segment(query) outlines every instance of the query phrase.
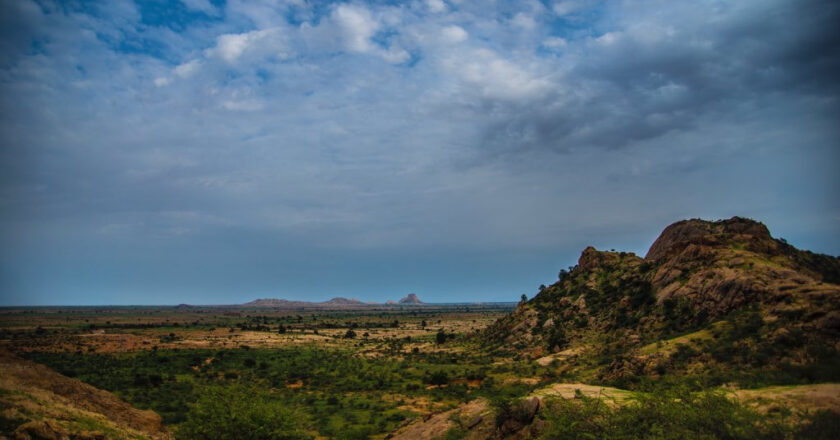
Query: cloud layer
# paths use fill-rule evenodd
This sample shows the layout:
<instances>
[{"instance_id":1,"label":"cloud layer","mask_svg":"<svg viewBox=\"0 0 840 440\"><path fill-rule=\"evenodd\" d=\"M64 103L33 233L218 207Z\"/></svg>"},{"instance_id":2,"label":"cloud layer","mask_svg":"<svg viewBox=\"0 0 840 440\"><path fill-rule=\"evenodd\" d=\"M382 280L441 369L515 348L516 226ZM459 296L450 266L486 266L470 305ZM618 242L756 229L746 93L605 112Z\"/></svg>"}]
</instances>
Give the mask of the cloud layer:
<instances>
[{"instance_id":1,"label":"cloud layer","mask_svg":"<svg viewBox=\"0 0 840 440\"><path fill-rule=\"evenodd\" d=\"M378 2L224 1L62 3L11 0L0 3L0 246L0 303L129 303L238 302L265 295L324 299L341 294L379 301L416 291L425 300L512 300L573 262L584 245L643 251L665 224L687 217L753 216L799 247L840 254L840 134L837 127L840 66L840 5L816 0L598 2L594 1L520 2L419 1L391 4Z\"/></svg>"}]
</instances>

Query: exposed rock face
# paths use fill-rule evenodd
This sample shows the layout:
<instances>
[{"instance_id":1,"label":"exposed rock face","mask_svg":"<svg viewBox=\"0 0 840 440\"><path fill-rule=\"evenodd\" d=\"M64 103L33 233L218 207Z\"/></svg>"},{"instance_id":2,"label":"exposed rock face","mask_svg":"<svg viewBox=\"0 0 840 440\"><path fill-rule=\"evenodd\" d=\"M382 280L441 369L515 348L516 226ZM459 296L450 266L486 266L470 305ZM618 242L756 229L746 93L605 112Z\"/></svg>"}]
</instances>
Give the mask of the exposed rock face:
<instances>
[{"instance_id":1,"label":"exposed rock face","mask_svg":"<svg viewBox=\"0 0 840 440\"><path fill-rule=\"evenodd\" d=\"M516 409L503 420L497 420L498 415L485 399L476 399L450 410L428 416L424 419L409 424L399 429L387 437L396 440L428 440L444 438L449 430L456 427L461 427L461 438L465 440L523 440L537 438L543 422L535 417L542 408L542 402L537 396L516 403Z\"/></svg>"},{"instance_id":2,"label":"exposed rock face","mask_svg":"<svg viewBox=\"0 0 840 440\"><path fill-rule=\"evenodd\" d=\"M429 440L443 438L448 430L460 425L467 429L467 434L464 438L468 440L485 440L493 437L495 429L492 411L488 402L483 399L476 399L450 410L432 415L426 418L402 427L390 436L394 440Z\"/></svg>"},{"instance_id":3,"label":"exposed rock face","mask_svg":"<svg viewBox=\"0 0 840 440\"><path fill-rule=\"evenodd\" d=\"M591 270L602 265L614 263L620 259L618 255L614 253L600 252L590 245L582 252L578 262L578 267L582 270Z\"/></svg>"},{"instance_id":4,"label":"exposed rock face","mask_svg":"<svg viewBox=\"0 0 840 440\"><path fill-rule=\"evenodd\" d=\"M734 217L730 219L712 222L695 219L681 221L668 226L650 248L645 258L649 260L659 261L682 250L690 245L725 246L734 243L742 243L756 251L764 252L775 251L777 247L766 226L759 222L749 219L738 217Z\"/></svg>"},{"instance_id":5,"label":"exposed rock face","mask_svg":"<svg viewBox=\"0 0 840 440\"><path fill-rule=\"evenodd\" d=\"M790 300L791 296L814 297L837 291L837 286L823 286L821 282L822 275L801 264L796 258L806 254L772 238L765 225L749 219L734 217L732 219L714 222L695 220L682 221L667 227L651 247L645 258L659 265L651 280L659 302L669 299L687 298L697 309L711 318L721 316L740 307L754 303L771 305ZM815 258L821 258L830 266L832 257L811 255ZM834 257L835 267L840 265Z\"/></svg>"},{"instance_id":6,"label":"exposed rock face","mask_svg":"<svg viewBox=\"0 0 840 440\"><path fill-rule=\"evenodd\" d=\"M399 300L400 305L401 304L423 304L423 302L419 299L415 293L410 293L405 297Z\"/></svg>"}]
</instances>

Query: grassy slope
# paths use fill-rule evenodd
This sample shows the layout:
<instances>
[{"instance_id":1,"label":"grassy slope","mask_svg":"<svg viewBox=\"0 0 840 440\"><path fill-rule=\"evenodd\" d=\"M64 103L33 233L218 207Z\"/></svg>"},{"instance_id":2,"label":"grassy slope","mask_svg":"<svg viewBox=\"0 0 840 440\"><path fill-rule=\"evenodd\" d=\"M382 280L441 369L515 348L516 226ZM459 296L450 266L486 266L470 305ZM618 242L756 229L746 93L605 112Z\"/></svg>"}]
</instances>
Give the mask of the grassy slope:
<instances>
[{"instance_id":1,"label":"grassy slope","mask_svg":"<svg viewBox=\"0 0 840 440\"><path fill-rule=\"evenodd\" d=\"M101 436L116 439L164 439L170 437L162 428L159 417L153 413L136 410L108 393L75 380L64 377L42 366L19 358L3 351L0 355L0 402L2 425L2 434L11 436L15 431L22 435L54 435L59 437L72 434L81 438Z\"/></svg>"}]
</instances>

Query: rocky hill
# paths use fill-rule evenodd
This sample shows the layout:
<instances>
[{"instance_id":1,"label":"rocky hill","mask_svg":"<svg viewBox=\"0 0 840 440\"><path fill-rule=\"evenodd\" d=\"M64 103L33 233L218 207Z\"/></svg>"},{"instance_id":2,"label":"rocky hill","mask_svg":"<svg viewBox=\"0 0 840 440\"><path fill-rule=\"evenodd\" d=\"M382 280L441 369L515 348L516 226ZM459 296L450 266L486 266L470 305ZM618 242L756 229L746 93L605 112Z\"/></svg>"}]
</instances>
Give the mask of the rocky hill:
<instances>
[{"instance_id":1,"label":"rocky hill","mask_svg":"<svg viewBox=\"0 0 840 440\"><path fill-rule=\"evenodd\" d=\"M328 301L319 304L327 305L346 306L351 306L364 305L365 303L361 301L354 298L335 297Z\"/></svg>"},{"instance_id":2,"label":"rocky hill","mask_svg":"<svg viewBox=\"0 0 840 440\"><path fill-rule=\"evenodd\" d=\"M558 282L542 289L532 300L521 303L513 313L492 325L483 336L490 345L515 348L536 357L563 360L569 374L583 375L587 379L629 386L643 378L657 378L673 373L696 376L707 382L808 382L840 379L840 275L840 258L798 250L781 239L774 239L764 224L748 219L736 217L723 221L686 220L667 226L643 259L631 253L599 251L591 247L584 250L576 267L560 272Z\"/></svg>"},{"instance_id":3,"label":"rocky hill","mask_svg":"<svg viewBox=\"0 0 840 440\"><path fill-rule=\"evenodd\" d=\"M415 293L411 293L399 300L399 304L415 305L424 304L418 297Z\"/></svg>"}]
</instances>

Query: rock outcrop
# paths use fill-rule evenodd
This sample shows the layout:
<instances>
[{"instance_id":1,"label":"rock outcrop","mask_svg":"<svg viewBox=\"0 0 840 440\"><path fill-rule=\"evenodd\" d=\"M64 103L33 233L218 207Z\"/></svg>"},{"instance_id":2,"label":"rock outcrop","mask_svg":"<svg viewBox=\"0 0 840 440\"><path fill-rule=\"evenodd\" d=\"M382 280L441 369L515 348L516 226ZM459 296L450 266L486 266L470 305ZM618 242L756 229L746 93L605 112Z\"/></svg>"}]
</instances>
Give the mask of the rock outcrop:
<instances>
[{"instance_id":1,"label":"rock outcrop","mask_svg":"<svg viewBox=\"0 0 840 440\"><path fill-rule=\"evenodd\" d=\"M418 297L415 293L410 293L405 297L399 300L399 303L402 304L412 305L412 304L416 305L423 304L423 303Z\"/></svg>"},{"instance_id":2,"label":"rock outcrop","mask_svg":"<svg viewBox=\"0 0 840 440\"><path fill-rule=\"evenodd\" d=\"M737 243L755 252L774 252L777 246L765 225L754 220L738 217L734 217L730 219L713 222L696 219L680 221L665 228L646 254L645 259L655 261L660 261L667 257L678 253L687 246L727 246Z\"/></svg>"},{"instance_id":3,"label":"rock outcrop","mask_svg":"<svg viewBox=\"0 0 840 440\"><path fill-rule=\"evenodd\" d=\"M764 224L744 217L718 221L687 220L668 225L643 258L627 252L608 252L589 247L582 252L578 264L569 272L561 271L559 281L543 289L531 300L520 304L514 312L488 328L484 335L488 343L518 349L538 358L552 352L589 350L589 354L611 360L602 369L617 375L653 374L663 368L652 364L640 350L644 346L694 331L716 340L714 359L701 352L690 354L698 359L695 369L702 369L715 362L770 369L808 369L812 365L840 362L837 343L840 335L840 258L798 250L783 240L773 238Z\"/></svg>"}]
</instances>

